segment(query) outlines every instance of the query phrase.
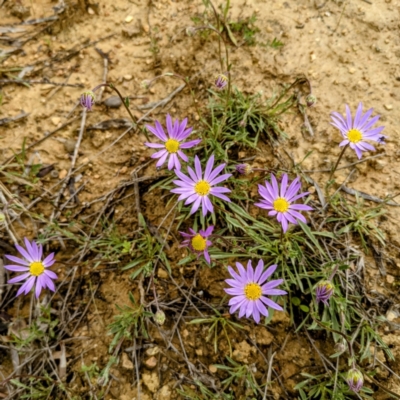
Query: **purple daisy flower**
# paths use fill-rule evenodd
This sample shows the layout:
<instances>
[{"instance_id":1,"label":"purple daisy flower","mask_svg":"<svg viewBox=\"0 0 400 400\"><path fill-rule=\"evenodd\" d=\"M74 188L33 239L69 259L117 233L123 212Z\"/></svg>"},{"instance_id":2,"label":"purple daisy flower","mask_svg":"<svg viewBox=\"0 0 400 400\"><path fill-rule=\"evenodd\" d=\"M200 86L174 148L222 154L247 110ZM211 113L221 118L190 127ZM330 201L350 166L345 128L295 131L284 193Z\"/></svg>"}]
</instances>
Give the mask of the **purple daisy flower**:
<instances>
[{"instance_id":1,"label":"purple daisy flower","mask_svg":"<svg viewBox=\"0 0 400 400\"><path fill-rule=\"evenodd\" d=\"M288 186L288 175L283 173L280 189L276 177L271 173L271 184L266 181L265 183L265 187L262 185L258 185L259 189L259 193L263 198L260 203L255 203L255 206L269 210L268 216L277 216L277 220L281 223L284 232L286 232L288 228L288 223L297 224L299 220L306 223L306 218L297 210L308 211L314 210L313 208L307 205L301 204L292 204L297 200L309 194L309 192L305 192L297 194L301 187L300 178L298 177Z\"/></svg>"},{"instance_id":2,"label":"purple daisy flower","mask_svg":"<svg viewBox=\"0 0 400 400\"><path fill-rule=\"evenodd\" d=\"M354 392L359 392L363 385L364 381L363 374L357 369L353 367L353 368L349 370L347 374L346 381L349 386L350 390Z\"/></svg>"},{"instance_id":3,"label":"purple daisy flower","mask_svg":"<svg viewBox=\"0 0 400 400\"><path fill-rule=\"evenodd\" d=\"M358 158L362 159L362 152L370 150L375 152L375 148L370 144L365 141L366 139L380 143L384 143L386 136L382 136L381 132L384 128L383 126L372 128L373 125L379 120L380 116L376 116L369 120L373 110L371 107L363 116L362 110L364 105L360 102L357 109L356 114L353 121L349 106L346 103L346 118L337 112L333 112L331 115L332 120L331 124L339 129L344 139L339 145L340 147L348 145L356 152Z\"/></svg>"},{"instance_id":4,"label":"purple daisy flower","mask_svg":"<svg viewBox=\"0 0 400 400\"><path fill-rule=\"evenodd\" d=\"M253 268L250 259L247 265L247 271L238 261L236 264L239 274L234 271L232 267L228 266L228 270L233 279L224 280L233 288L224 289L226 293L235 296L229 300L230 312L232 314L239 309L239 319L246 315L247 319L252 315L256 323L259 323L261 314L268 317L268 311L266 306L270 307L276 310L283 311L282 307L264 295L287 295L286 291L274 288L283 282L283 279L273 280L263 284L276 270L277 265L272 265L264 272L264 262L260 260L255 270Z\"/></svg>"},{"instance_id":5,"label":"purple daisy flower","mask_svg":"<svg viewBox=\"0 0 400 400\"><path fill-rule=\"evenodd\" d=\"M213 206L209 198L209 194L220 198L225 201L230 202L229 198L222 193L231 193L230 189L223 187L215 187L215 185L229 178L233 174L225 174L218 176L224 168L226 164L224 163L220 165L213 170L214 160L214 155L212 155L207 162L203 178L202 167L198 156L195 156L195 173L191 167L188 167L188 172L190 177L175 168L175 173L180 180L174 180L173 183L180 187L171 190L172 193L180 194L178 201L186 199L185 205L194 203L191 210L190 215L197 211L201 203L203 215L205 216L209 210L213 214Z\"/></svg>"},{"instance_id":6,"label":"purple daisy flower","mask_svg":"<svg viewBox=\"0 0 400 400\"><path fill-rule=\"evenodd\" d=\"M89 111L92 111L92 106L94 105L95 101L95 96L93 92L94 91L87 91L83 93L80 98L80 102L81 106L85 108Z\"/></svg>"},{"instance_id":7,"label":"purple daisy flower","mask_svg":"<svg viewBox=\"0 0 400 400\"><path fill-rule=\"evenodd\" d=\"M197 254L198 258L202 253L206 261L210 264L211 260L208 251L208 247L212 245L212 242L207 239L212 233L214 226L210 226L205 230L200 230L197 234L193 229L189 228L190 233L180 232L180 234L186 239L182 242L180 247L189 247L191 251Z\"/></svg>"},{"instance_id":8,"label":"purple daisy flower","mask_svg":"<svg viewBox=\"0 0 400 400\"><path fill-rule=\"evenodd\" d=\"M149 125L145 125L148 130L165 143L163 144L145 142L146 147L162 149L153 154L150 158L160 158L155 167L160 167L166 160L169 155L168 166L169 171L174 168L180 170L181 166L178 156L188 163L188 158L180 149L188 149L193 147L200 143L202 139L198 139L182 143L191 133L193 128L186 129L188 119L186 118L180 123L177 118L173 124L171 116L168 114L166 118L166 122L168 138L164 131L164 130L159 121L155 121L155 127Z\"/></svg>"},{"instance_id":9,"label":"purple daisy flower","mask_svg":"<svg viewBox=\"0 0 400 400\"><path fill-rule=\"evenodd\" d=\"M228 77L226 74L218 73L215 80L215 85L218 90L223 90L226 86L228 83Z\"/></svg>"},{"instance_id":10,"label":"purple daisy flower","mask_svg":"<svg viewBox=\"0 0 400 400\"><path fill-rule=\"evenodd\" d=\"M37 299L38 298L42 290L47 288L54 292L55 290L55 286L52 280L59 278L55 273L47 269L55 263L54 253L49 254L42 262L43 249L42 245L38 244L33 240L31 244L26 237L24 238L26 250L22 247L16 244L17 251L23 256L24 259L10 255L5 255L8 259L17 264L5 265L4 268L16 272L24 272L23 274L9 280L8 283L11 284L27 279L25 283L19 289L16 296L18 296L24 292L26 296L36 283L35 294Z\"/></svg>"},{"instance_id":11,"label":"purple daisy flower","mask_svg":"<svg viewBox=\"0 0 400 400\"><path fill-rule=\"evenodd\" d=\"M317 303L322 302L327 306L329 307L329 303L328 301L329 299L332 295L334 291L334 286L331 281L322 281L317 284L316 291L316 299Z\"/></svg>"}]
</instances>

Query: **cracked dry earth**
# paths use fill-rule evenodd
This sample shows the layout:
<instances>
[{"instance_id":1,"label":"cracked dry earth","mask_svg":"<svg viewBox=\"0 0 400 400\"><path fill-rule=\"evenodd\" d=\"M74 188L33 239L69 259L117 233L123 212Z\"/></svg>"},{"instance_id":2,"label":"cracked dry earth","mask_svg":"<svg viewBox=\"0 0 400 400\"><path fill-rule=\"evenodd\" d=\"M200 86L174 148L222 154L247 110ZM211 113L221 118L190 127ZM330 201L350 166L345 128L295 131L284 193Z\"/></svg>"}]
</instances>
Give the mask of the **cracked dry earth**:
<instances>
[{"instance_id":1,"label":"cracked dry earth","mask_svg":"<svg viewBox=\"0 0 400 400\"><path fill-rule=\"evenodd\" d=\"M261 92L268 97L303 73L310 79L319 104L307 112L315 135L301 134L302 118L295 113L285 115L281 124L290 137L284 150L298 163L312 150L301 166L322 186L328 173L318 171L330 168L339 153L340 134L329 124L331 111L344 112L345 103L355 108L360 101L380 115L389 139L386 144L366 156L378 156L353 166L354 171L348 179L351 168L338 171L337 178L349 187L379 198L398 195L400 172L399 127L400 115L400 0L298 1L247 0L231 2L230 20L239 20L256 13L259 30L255 37L260 44L276 38L285 43L281 49L275 49L261 45L230 47L233 83L247 93ZM23 78L78 85L82 87L56 86L49 83L24 85L0 83L2 98L0 118L13 117L23 111L29 114L26 118L0 127L1 163L20 150L24 139L30 145L78 115L77 101L83 89L91 89L103 81L104 63L95 46L110 57L107 80L117 83L123 93L131 96L132 112L139 118L149 109L148 105L168 96L182 83L170 78L162 78L148 91L141 87L142 81L170 71L193 78L197 107L193 107L189 91L185 88L163 108L154 111L149 118L164 118L166 111L179 118L187 117L194 128L199 118L198 109L204 112L208 97L207 91L219 66L217 40L186 36L186 28L193 25L191 17L203 15L205 5L199 0L171 0L143 1L113 0L87 6L69 1L65 17L26 43L22 49L1 63L1 68L33 66ZM146 137L139 131L128 135L109 148L126 127L122 124L119 128L87 129L80 147L76 166L82 166L79 177L85 185L79 196L81 203L89 203L129 179L133 170L143 164L142 175L153 177L162 175L149 160L152 152L143 145ZM261 377L267 369L263 356L275 352L274 367L287 391L275 384L270 391L275 399L297 398L294 387L299 380L299 372L320 361L307 338L295 334L286 313L276 313L270 325L232 335L233 359L256 367L256 377ZM100 272L97 277L101 284L87 318L73 335L86 338L68 349L68 360L77 360L67 366L69 377L80 369L82 362L88 365L95 362L102 370L109 359L108 347L111 339L105 332L116 311L114 304L129 304L128 291L137 292L137 287L126 274L114 270ZM153 327L148 341L140 351L141 399L178 399L177 388L190 371L180 357L167 347L161 332ZM378 268L372 255L366 257L366 290L373 296L395 292L400 280L400 225L399 208L392 206L378 223L386 236L387 246L382 250L383 270ZM66 176L79 129L79 117L28 152L36 164L55 165L55 171L37 184L47 189ZM214 363L220 363L229 352L226 341L221 341L216 355L211 342L206 342L207 328L183 323L178 326L189 359L202 375L196 377L212 387L219 379ZM118 365L112 367L113 380L105 399L133 400L138 397L132 352L123 352ZM201 269L196 279L197 291L206 290L211 303L220 300L224 277L215 269ZM141 208L156 227L165 215L165 205L161 200L162 191L148 192L142 188ZM127 118L123 108L112 108L101 102L87 117L87 128L107 119ZM28 18L41 18L53 15L55 3L48 0L24 1L17 2L30 9ZM9 26L21 23L21 15L15 12L13 1L0 2L0 24ZM197 267L181 269L176 263L185 253L175 244L168 253L175 273L184 275L191 283ZM127 203L116 207L115 214L123 214L126 207L132 208L122 219L122 231L131 232L137 228L135 209ZM400 336L389 326L383 326L383 339L391 348L396 358L400 359ZM276 159L265 146L255 156L254 167L277 163ZM25 227L15 226L18 236L36 237L40 228L27 220ZM400 387L394 376L382 371L379 379L389 388L400 395ZM69 385L86 399L91 389L84 380L76 378ZM7 309L7 313L28 318L29 301ZM84 267L79 273L85 283L82 288L90 297L90 274ZM158 275L164 291L175 290L167 281L167 276L160 268ZM60 278L65 276L67 254L58 254ZM4 357L0 368L5 376L13 370L10 360ZM53 58L73 48L80 49L75 55L58 60ZM175 323L167 315L164 335L170 334ZM341 165L357 162L355 155L348 151ZM104 205L96 202L86 213L93 213ZM48 213L47 202L39 204L39 212ZM389 366L399 375L400 369L396 361ZM388 395L378 391L375 399L386 399ZM392 323L400 322L398 315L391 313ZM102 96L106 101L112 94L106 90ZM179 349L180 343L176 336L172 344ZM321 349L326 343L316 341L315 345ZM278 149L284 159L290 161L282 149ZM60 222L68 222L68 216L62 215ZM10 49L0 41L0 50ZM16 183L9 186L10 191L17 190ZM100 39L96 45L82 46ZM380 360L387 363L383 355L379 353Z\"/></svg>"}]
</instances>

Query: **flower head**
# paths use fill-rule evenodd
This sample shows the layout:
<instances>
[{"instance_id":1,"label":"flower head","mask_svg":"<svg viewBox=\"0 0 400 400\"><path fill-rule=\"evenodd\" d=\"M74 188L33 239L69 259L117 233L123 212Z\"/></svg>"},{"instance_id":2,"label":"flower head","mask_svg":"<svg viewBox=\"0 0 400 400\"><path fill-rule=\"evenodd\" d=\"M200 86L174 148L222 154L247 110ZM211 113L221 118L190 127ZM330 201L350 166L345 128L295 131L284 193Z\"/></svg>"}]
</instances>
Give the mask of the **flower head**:
<instances>
[{"instance_id":1,"label":"flower head","mask_svg":"<svg viewBox=\"0 0 400 400\"><path fill-rule=\"evenodd\" d=\"M328 281L322 281L317 284L316 291L316 299L317 303L321 301L327 306L329 306L329 302L328 301L329 299L332 295L334 291L334 287L332 283L333 282L326 280Z\"/></svg>"},{"instance_id":2,"label":"flower head","mask_svg":"<svg viewBox=\"0 0 400 400\"><path fill-rule=\"evenodd\" d=\"M346 381L349 386L350 390L354 392L359 392L363 385L364 380L363 375L358 369L354 368L353 368L349 370L347 374Z\"/></svg>"},{"instance_id":3,"label":"flower head","mask_svg":"<svg viewBox=\"0 0 400 400\"><path fill-rule=\"evenodd\" d=\"M42 289L48 288L52 291L55 291L55 286L52 280L57 279L57 274L47 269L54 264L54 253L49 254L42 262L43 249L42 245L38 244L33 240L31 244L26 237L24 240L26 249L18 245L15 246L19 252L23 257L24 259L10 255L6 255L7 258L17 264L7 265L3 266L8 270L18 272L24 272L23 274L9 280L8 283L10 284L22 281L27 279L17 292L17 297L24 292L26 296L35 284L36 285L35 292L36 298L38 298Z\"/></svg>"},{"instance_id":4,"label":"flower head","mask_svg":"<svg viewBox=\"0 0 400 400\"><path fill-rule=\"evenodd\" d=\"M256 206L269 210L268 215L277 217L278 222L280 222L285 233L288 228L288 223L297 224L299 220L306 223L306 218L298 211L310 211L314 209L307 205L293 203L297 200L309 194L309 192L305 192L297 194L301 187L299 176L288 187L288 175L283 173L280 189L277 180L273 174L271 174L271 184L266 181L264 186L259 184L259 193L263 198L260 203L255 203Z\"/></svg>"},{"instance_id":5,"label":"flower head","mask_svg":"<svg viewBox=\"0 0 400 400\"><path fill-rule=\"evenodd\" d=\"M379 143L383 143L386 136L382 136L381 132L384 128L383 126L372 128L373 125L379 120L380 116L376 116L369 120L369 119L373 111L372 107L363 115L362 111L363 107L362 103L360 102L353 121L349 106L346 104L346 118L337 112L333 112L331 116L332 120L331 124L339 129L344 139L339 145L340 147L348 145L356 152L358 158L361 159L362 155L362 152L370 150L374 152L375 148L371 145L364 140L371 140Z\"/></svg>"},{"instance_id":6,"label":"flower head","mask_svg":"<svg viewBox=\"0 0 400 400\"><path fill-rule=\"evenodd\" d=\"M253 173L254 170L253 170L252 166L246 163L242 164L237 164L235 168L238 173L242 175L248 175L252 173Z\"/></svg>"},{"instance_id":7,"label":"flower head","mask_svg":"<svg viewBox=\"0 0 400 400\"><path fill-rule=\"evenodd\" d=\"M202 167L198 156L195 156L195 171L190 167L188 167L188 172L190 177L175 168L175 173L180 180L174 180L173 183L179 187L171 190L172 193L180 194L178 201L186 199L185 205L194 203L190 213L192 214L197 211L201 203L202 207L202 211L204 216L209 212L213 213L213 206L209 197L211 195L221 198L223 200L230 202L230 199L222 193L229 193L230 189L224 187L214 186L229 178L233 174L225 174L218 176L224 168L226 164L224 163L220 165L213 170L214 160L214 155L212 155L207 162L203 178Z\"/></svg>"},{"instance_id":8,"label":"flower head","mask_svg":"<svg viewBox=\"0 0 400 400\"><path fill-rule=\"evenodd\" d=\"M226 74L218 73L215 80L215 85L218 90L221 90L225 88L228 83L228 77Z\"/></svg>"},{"instance_id":9,"label":"flower head","mask_svg":"<svg viewBox=\"0 0 400 400\"><path fill-rule=\"evenodd\" d=\"M252 315L256 323L259 323L261 314L268 317L268 311L266 306L270 307L276 310L282 311L284 309L265 295L287 295L286 291L274 288L283 282L284 279L272 280L267 283L264 282L275 272L277 265L272 265L264 272L264 263L261 259L254 271L250 259L247 265L247 271L241 263L236 263L239 274L234 271L232 267L228 266L228 271L234 279L228 279L224 281L233 287L223 290L234 297L229 300L230 312L232 314L239 309L239 318L242 318L245 314L247 319Z\"/></svg>"},{"instance_id":10,"label":"flower head","mask_svg":"<svg viewBox=\"0 0 400 400\"><path fill-rule=\"evenodd\" d=\"M81 95L80 100L80 102L81 106L85 108L89 111L91 111L93 106L95 102L95 95L93 91L86 91Z\"/></svg>"},{"instance_id":11,"label":"flower head","mask_svg":"<svg viewBox=\"0 0 400 400\"><path fill-rule=\"evenodd\" d=\"M178 156L188 163L188 158L180 149L187 149L195 146L202 141L199 139L187 142L183 142L191 133L193 128L186 129L187 121L188 121L186 117L181 123L176 119L173 125L171 116L167 114L166 121L168 136L166 135L162 126L157 120L155 123L155 127L149 125L145 125L147 129L165 143L163 144L145 142L146 147L162 149L158 151L151 156L153 158L160 158L155 167L160 167L165 162L169 155L168 166L169 171L175 167L179 171L181 166Z\"/></svg>"},{"instance_id":12,"label":"flower head","mask_svg":"<svg viewBox=\"0 0 400 400\"><path fill-rule=\"evenodd\" d=\"M193 252L197 254L198 258L202 253L209 264L210 262L210 257L208 251L208 247L212 245L212 242L207 239L212 233L214 226L210 226L205 230L200 230L197 234L193 229L189 228L190 233L180 232L185 239L182 243L180 247L189 247Z\"/></svg>"}]
</instances>

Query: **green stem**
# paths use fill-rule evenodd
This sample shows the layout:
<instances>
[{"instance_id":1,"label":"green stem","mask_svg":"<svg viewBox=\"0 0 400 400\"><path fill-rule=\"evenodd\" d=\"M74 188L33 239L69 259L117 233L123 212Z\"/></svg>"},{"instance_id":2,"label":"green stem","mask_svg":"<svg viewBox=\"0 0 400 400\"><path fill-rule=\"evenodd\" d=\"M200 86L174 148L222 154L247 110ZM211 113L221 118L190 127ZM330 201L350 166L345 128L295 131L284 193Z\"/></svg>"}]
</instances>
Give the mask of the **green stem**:
<instances>
[{"instance_id":1,"label":"green stem","mask_svg":"<svg viewBox=\"0 0 400 400\"><path fill-rule=\"evenodd\" d=\"M346 149L349 145L348 144L344 146L342 151L339 156L337 161L332 171L331 172L331 173L328 180L329 182L332 179L333 175L337 168Z\"/></svg>"}]
</instances>

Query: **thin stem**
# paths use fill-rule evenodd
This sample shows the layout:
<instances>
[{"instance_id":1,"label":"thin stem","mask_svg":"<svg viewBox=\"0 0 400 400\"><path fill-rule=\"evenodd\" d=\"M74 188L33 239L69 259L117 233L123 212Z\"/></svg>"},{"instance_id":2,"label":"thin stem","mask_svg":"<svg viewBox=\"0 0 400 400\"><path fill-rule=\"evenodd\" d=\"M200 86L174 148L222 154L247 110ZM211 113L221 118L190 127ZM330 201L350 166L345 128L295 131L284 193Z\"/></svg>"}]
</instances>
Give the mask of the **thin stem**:
<instances>
[{"instance_id":1,"label":"thin stem","mask_svg":"<svg viewBox=\"0 0 400 400\"><path fill-rule=\"evenodd\" d=\"M342 151L339 156L337 161L332 171L331 172L331 173L328 180L329 182L332 179L333 175L337 168L346 149L349 145L348 144L344 146Z\"/></svg>"},{"instance_id":2,"label":"thin stem","mask_svg":"<svg viewBox=\"0 0 400 400\"><path fill-rule=\"evenodd\" d=\"M126 100L122 95L118 89L111 83L104 83L95 87L92 91L94 92L100 88L105 86L109 87L115 91L121 100L124 106L128 113L131 118L134 125L137 126L137 118L134 117L129 108L127 104L126 105ZM146 137L147 140L149 140L149 138L146 131L144 131L144 133Z\"/></svg>"}]
</instances>

